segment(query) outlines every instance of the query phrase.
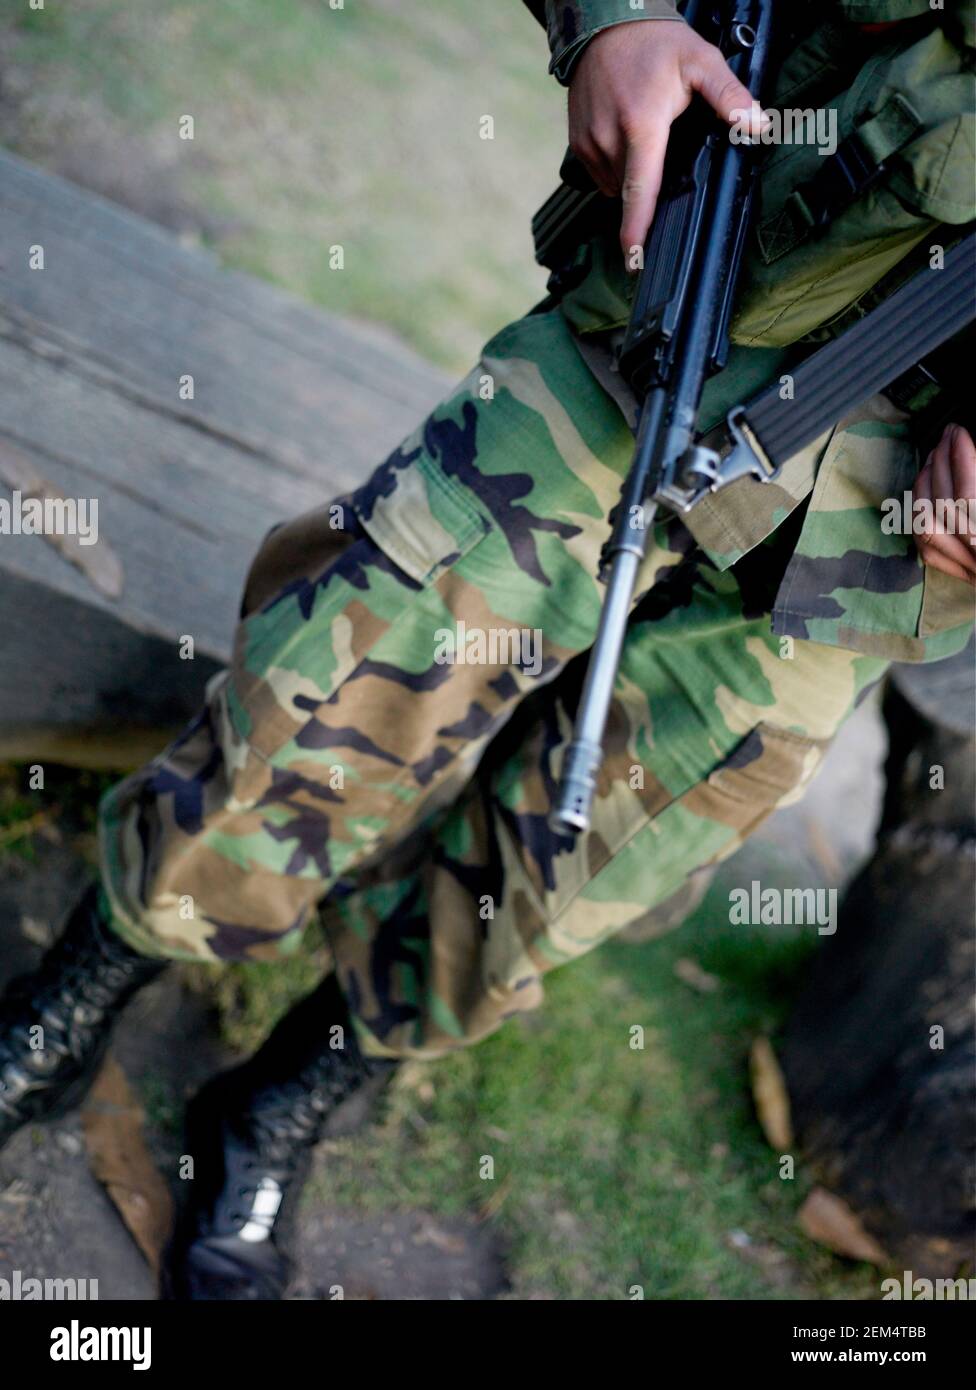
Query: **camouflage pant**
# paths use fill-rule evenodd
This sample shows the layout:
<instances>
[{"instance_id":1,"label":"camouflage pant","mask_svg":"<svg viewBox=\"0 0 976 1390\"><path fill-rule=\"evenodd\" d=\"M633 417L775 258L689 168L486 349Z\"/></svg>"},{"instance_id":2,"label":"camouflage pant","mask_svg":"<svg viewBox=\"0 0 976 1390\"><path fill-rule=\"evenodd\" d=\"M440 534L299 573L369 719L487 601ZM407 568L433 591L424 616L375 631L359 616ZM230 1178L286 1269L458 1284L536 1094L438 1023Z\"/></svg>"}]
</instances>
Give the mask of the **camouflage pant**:
<instances>
[{"instance_id":1,"label":"camouflage pant","mask_svg":"<svg viewBox=\"0 0 976 1390\"><path fill-rule=\"evenodd\" d=\"M544 975L683 891L690 875L734 851L773 809L801 793L838 726L886 665L883 659L801 640L786 654L768 616L793 543L785 526L730 570L715 569L676 520L658 526L649 547L623 657L591 831L576 845L547 827L547 814L580 688L582 660L598 618L597 560L633 441L622 415L582 361L560 313L531 315L495 336L475 371L357 492L272 532L251 570L231 668L212 682L201 716L163 755L111 791L101 806L103 877L117 930L139 950L184 959L271 959L291 948L319 905L342 984L369 1052L429 1057L489 1034L510 1014L539 1005Z\"/></svg>"}]
</instances>

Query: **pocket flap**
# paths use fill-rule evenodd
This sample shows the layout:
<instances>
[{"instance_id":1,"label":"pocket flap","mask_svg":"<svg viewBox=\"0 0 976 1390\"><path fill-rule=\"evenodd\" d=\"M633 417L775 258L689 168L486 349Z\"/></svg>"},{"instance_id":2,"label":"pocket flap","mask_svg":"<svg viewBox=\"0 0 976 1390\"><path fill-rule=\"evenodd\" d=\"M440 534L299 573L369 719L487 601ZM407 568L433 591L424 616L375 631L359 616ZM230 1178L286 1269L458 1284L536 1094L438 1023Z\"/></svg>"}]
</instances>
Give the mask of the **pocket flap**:
<instances>
[{"instance_id":1,"label":"pocket flap","mask_svg":"<svg viewBox=\"0 0 976 1390\"><path fill-rule=\"evenodd\" d=\"M418 440L415 450L409 444L394 453L351 498L352 507L365 532L396 565L423 588L431 584L439 574L463 556L491 530L491 523L440 469L436 461L423 450Z\"/></svg>"}]
</instances>

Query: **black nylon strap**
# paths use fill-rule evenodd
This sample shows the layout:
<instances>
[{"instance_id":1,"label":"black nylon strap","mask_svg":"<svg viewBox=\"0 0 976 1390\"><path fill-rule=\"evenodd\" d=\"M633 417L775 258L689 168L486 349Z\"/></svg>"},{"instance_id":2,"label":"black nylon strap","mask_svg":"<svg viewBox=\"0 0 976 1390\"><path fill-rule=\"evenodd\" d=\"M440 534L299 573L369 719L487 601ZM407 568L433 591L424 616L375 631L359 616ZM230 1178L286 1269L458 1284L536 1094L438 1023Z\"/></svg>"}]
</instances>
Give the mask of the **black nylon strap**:
<instances>
[{"instance_id":1,"label":"black nylon strap","mask_svg":"<svg viewBox=\"0 0 976 1390\"><path fill-rule=\"evenodd\" d=\"M976 318L976 232L972 232L947 252L943 270L923 270L853 327L809 357L791 372L794 384L793 399L782 399L778 381L745 404L743 413L748 426L773 464L781 465L832 426L850 410L892 382Z\"/></svg>"},{"instance_id":2,"label":"black nylon strap","mask_svg":"<svg viewBox=\"0 0 976 1390\"><path fill-rule=\"evenodd\" d=\"M765 263L772 264L812 236L820 236L832 221L877 183L887 171L890 158L922 132L923 123L912 105L899 93L892 93L878 112L866 119L841 142L833 155L825 157L813 177L793 190L780 210L758 227L758 241Z\"/></svg>"}]
</instances>

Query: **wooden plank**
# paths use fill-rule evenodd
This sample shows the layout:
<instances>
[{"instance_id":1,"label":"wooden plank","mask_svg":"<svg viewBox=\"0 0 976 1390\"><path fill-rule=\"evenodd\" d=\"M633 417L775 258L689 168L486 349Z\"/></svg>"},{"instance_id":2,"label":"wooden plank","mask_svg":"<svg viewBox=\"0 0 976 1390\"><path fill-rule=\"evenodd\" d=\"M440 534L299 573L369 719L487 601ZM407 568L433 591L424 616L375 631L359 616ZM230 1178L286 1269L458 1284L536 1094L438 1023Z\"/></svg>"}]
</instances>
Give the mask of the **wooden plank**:
<instances>
[{"instance_id":1,"label":"wooden plank","mask_svg":"<svg viewBox=\"0 0 976 1390\"><path fill-rule=\"evenodd\" d=\"M84 766L125 766L160 748L166 735L179 729L198 709L207 680L221 667L214 659L198 652L193 661L182 661L173 642L135 631L118 617L28 579L5 573L0 578L0 649L5 654L0 673L0 759L54 757Z\"/></svg>"},{"instance_id":2,"label":"wooden plank","mask_svg":"<svg viewBox=\"0 0 976 1390\"><path fill-rule=\"evenodd\" d=\"M292 452L314 478L345 468L359 474L395 446L444 392L449 380L385 332L337 319L255 279L222 269L210 254L191 249L143 219L0 152L0 304L85 345L86 352L161 401L203 416L213 425ZM185 373L195 377L195 401L180 403L177 384ZM44 270L29 269L29 247L44 247Z\"/></svg>"},{"instance_id":3,"label":"wooden plank","mask_svg":"<svg viewBox=\"0 0 976 1390\"><path fill-rule=\"evenodd\" d=\"M244 574L251 555L272 524L327 500L331 492L228 445L224 440L137 405L109 387L93 383L30 354L0 351L0 405L6 439L15 441L38 470L68 496L98 499L99 535L122 557L125 586L119 606L104 598L43 539L33 536L3 536L0 568L102 608L121 607L131 627L162 636L191 633L202 650L221 657L226 652ZM45 400L49 407L38 412L36 401Z\"/></svg>"},{"instance_id":4,"label":"wooden plank","mask_svg":"<svg viewBox=\"0 0 976 1390\"><path fill-rule=\"evenodd\" d=\"M357 483L412 429L444 392L448 380L387 334L342 321L254 279L222 270L214 258L101 199L0 152L0 464L27 466L68 497L98 499L99 537L119 555L124 573L121 596L109 599L42 537L0 535L0 756L27 756L32 748L90 763L92 748L123 737L140 750L193 713L208 677L227 657L247 566L272 524L327 501ZM178 638L193 635L197 656L193 663L179 661ZM193 401L179 400L178 379L189 372L196 380ZM29 247L44 246L44 270L29 269ZM81 754L78 733L87 734L88 757Z\"/></svg>"}]
</instances>

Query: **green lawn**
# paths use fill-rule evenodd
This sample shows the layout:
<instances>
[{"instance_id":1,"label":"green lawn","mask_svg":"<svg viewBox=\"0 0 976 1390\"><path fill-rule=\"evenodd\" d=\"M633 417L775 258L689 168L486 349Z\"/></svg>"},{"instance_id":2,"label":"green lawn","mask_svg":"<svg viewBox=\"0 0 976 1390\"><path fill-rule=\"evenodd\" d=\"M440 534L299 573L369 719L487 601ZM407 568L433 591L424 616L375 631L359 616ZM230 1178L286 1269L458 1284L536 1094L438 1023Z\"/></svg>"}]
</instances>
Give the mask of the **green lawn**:
<instances>
[{"instance_id":1,"label":"green lawn","mask_svg":"<svg viewBox=\"0 0 976 1390\"><path fill-rule=\"evenodd\" d=\"M488 333L522 312L543 294L545 275L532 263L529 221L533 209L553 189L564 142L563 94L547 73L545 36L517 0L415 0L348 0L340 12L323 0L230 0L205 5L176 0L50 0L42 13L22 8L6 34L6 62L30 78L30 88L2 129L13 148L158 214L194 224L228 263L257 273L331 309L387 323L438 363L464 371ZM194 140L178 139L178 122L183 115L194 116ZM330 269L331 246L344 248L344 269ZM494 120L494 139L480 139L481 117Z\"/></svg>"},{"instance_id":2,"label":"green lawn","mask_svg":"<svg viewBox=\"0 0 976 1390\"><path fill-rule=\"evenodd\" d=\"M330 309L387 324L439 364L464 370L485 336L541 296L544 277L531 261L528 217L553 185L564 141L562 93L547 76L544 38L516 0L348 0L340 12L323 0L48 0L43 12L9 5L0 11L0 74L8 99L0 134L15 151L104 191L214 247L226 262L266 277ZM509 1249L514 1295L626 1298L635 1284L650 1298L868 1297L878 1293L875 1273L833 1259L801 1236L794 1219L807 1181L784 1182L754 1120L745 1072L748 1045L757 1033L774 1031L787 1009L807 948L730 927L718 888L682 932L644 946L614 944L552 977L545 1011L515 1023L480 1047L427 1068L410 1067L389 1100L382 1125L365 1138L337 1142L327 1197L362 1210L417 1204L439 1213L475 1210L498 1223ZM315 966L294 957L275 970L255 965L223 971L213 986L229 1040L251 1047L314 976ZM25 768L0 776L0 832L51 803L25 791ZM715 994L696 994L673 974L677 957L689 955L723 982ZM93 800L95 782L62 774L57 797ZM30 834L0 844L0 856L30 852ZM194 141L177 139L178 120L193 115ZM645 1028L645 1050L629 1048L630 1025ZM483 115L494 117L495 139L478 138ZM330 270L330 246L344 249L344 270ZM478 1177L483 1154L494 1158L494 1179ZM157 1112L167 1098L146 1097Z\"/></svg>"},{"instance_id":3,"label":"green lawn","mask_svg":"<svg viewBox=\"0 0 976 1390\"><path fill-rule=\"evenodd\" d=\"M545 1010L518 1021L471 1051L429 1065L413 1064L388 1102L386 1123L367 1137L340 1141L317 1195L366 1210L417 1205L446 1215L474 1209L497 1222L509 1251L513 1297L625 1298L639 1285L647 1298L866 1298L877 1296L878 1276L871 1268L838 1261L803 1237L794 1215L810 1186L799 1163L796 1181L780 1180L778 1156L763 1141L748 1092L746 1053L755 1035L773 1030L784 1014L808 949L792 938L780 943L727 925L727 899L718 887L684 929L660 940L637 945L615 943L551 976ZM697 994L675 976L674 962L689 955L723 982L716 994ZM644 1027L645 1050L630 1049L631 1025ZM483 1155L494 1158L494 1179L479 1175Z\"/></svg>"}]
</instances>

